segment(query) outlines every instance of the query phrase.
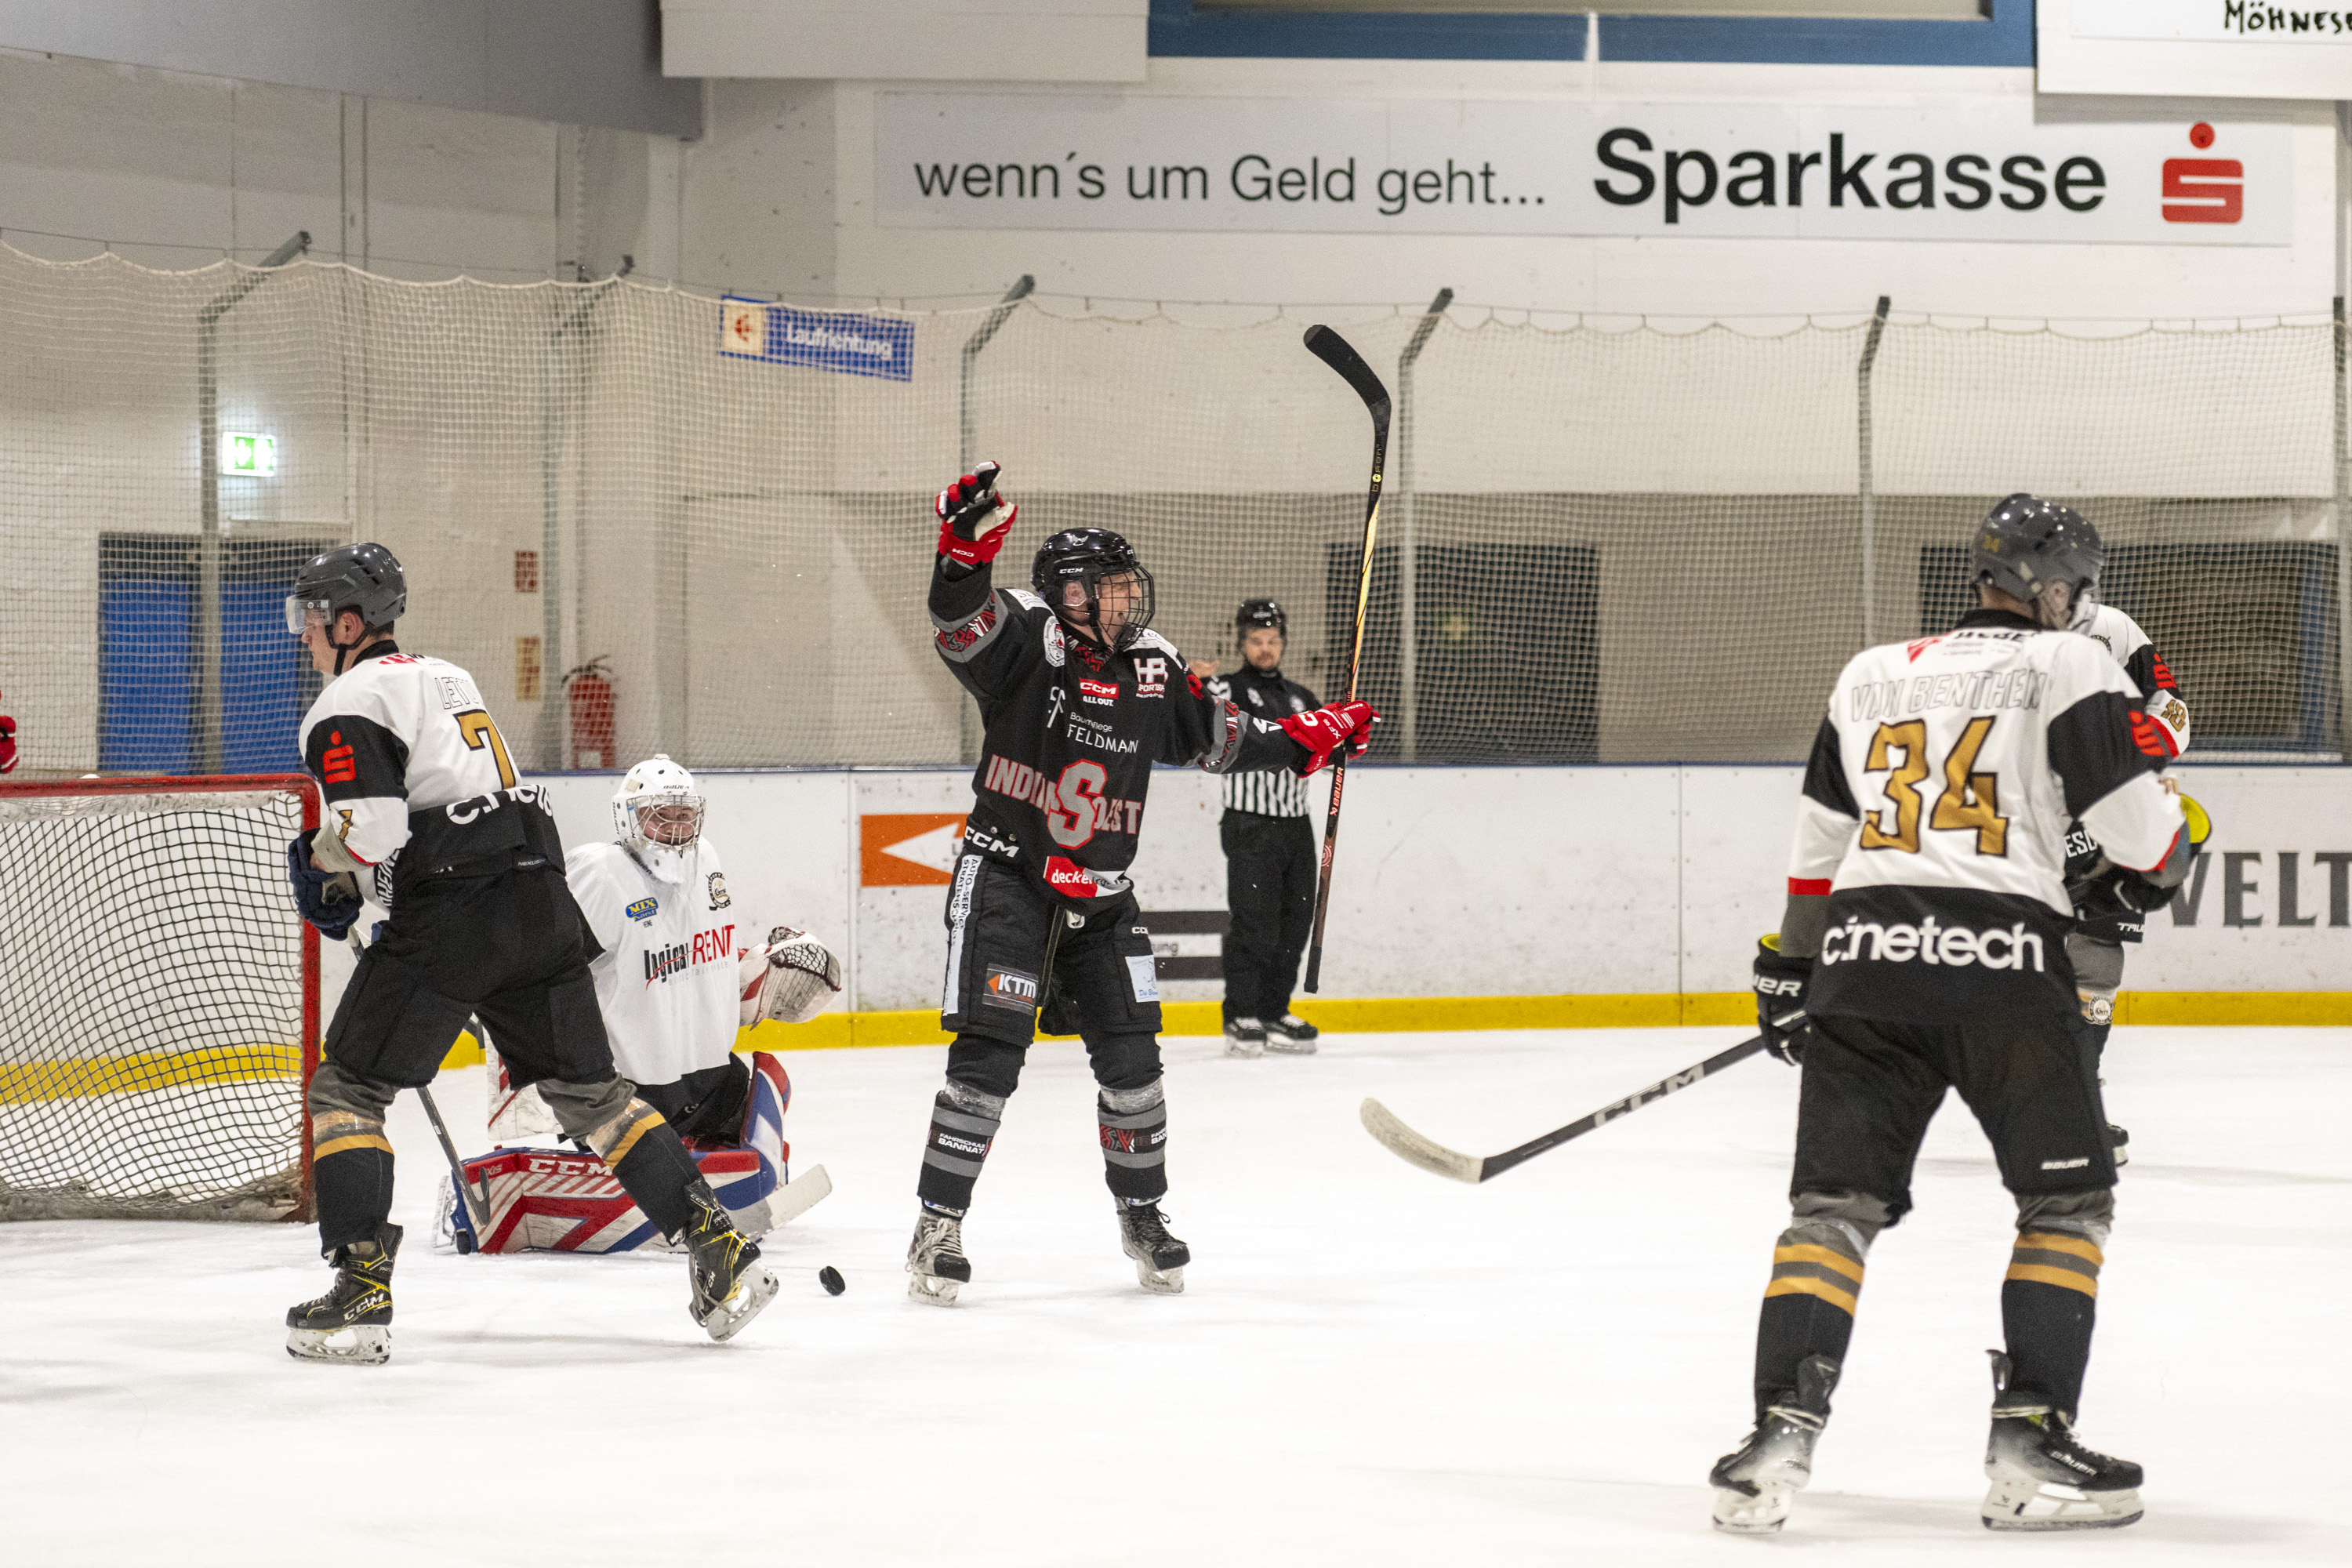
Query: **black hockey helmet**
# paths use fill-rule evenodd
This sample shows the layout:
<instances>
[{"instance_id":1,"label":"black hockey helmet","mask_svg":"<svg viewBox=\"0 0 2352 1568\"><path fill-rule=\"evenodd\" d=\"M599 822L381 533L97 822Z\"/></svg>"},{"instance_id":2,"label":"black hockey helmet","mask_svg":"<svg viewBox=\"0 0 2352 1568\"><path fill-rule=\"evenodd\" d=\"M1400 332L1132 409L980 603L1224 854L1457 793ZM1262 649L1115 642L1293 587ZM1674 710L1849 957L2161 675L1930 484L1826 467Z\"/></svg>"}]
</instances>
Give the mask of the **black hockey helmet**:
<instances>
[{"instance_id":1,"label":"black hockey helmet","mask_svg":"<svg viewBox=\"0 0 2352 1568\"><path fill-rule=\"evenodd\" d=\"M286 601L286 616L289 633L299 637L307 612L318 609L331 622L346 609L358 611L370 633L387 627L405 611L405 588L404 568L388 549L373 542L334 548L313 558L301 570Z\"/></svg>"},{"instance_id":2,"label":"black hockey helmet","mask_svg":"<svg viewBox=\"0 0 2352 1568\"><path fill-rule=\"evenodd\" d=\"M2067 629L2085 624L2095 606L2105 552L2095 527L2068 507L2021 492L2001 500L1976 530L1971 559L1971 582L1988 584L2035 606L2036 618L2053 629Z\"/></svg>"},{"instance_id":3,"label":"black hockey helmet","mask_svg":"<svg viewBox=\"0 0 2352 1568\"><path fill-rule=\"evenodd\" d=\"M1106 529L1086 528L1063 531L1046 539L1033 563L1032 586L1063 619L1116 650L1129 648L1150 625L1155 608L1153 581L1123 535ZM1106 579L1131 584L1137 595L1119 616L1115 639L1100 637L1101 587ZM1074 583L1084 588L1081 604L1070 604L1065 589Z\"/></svg>"},{"instance_id":4,"label":"black hockey helmet","mask_svg":"<svg viewBox=\"0 0 2352 1568\"><path fill-rule=\"evenodd\" d=\"M1254 598L1243 602L1236 611L1234 623L1238 632L1243 635L1255 629L1271 629L1286 636L1286 616L1281 605L1272 598Z\"/></svg>"}]
</instances>

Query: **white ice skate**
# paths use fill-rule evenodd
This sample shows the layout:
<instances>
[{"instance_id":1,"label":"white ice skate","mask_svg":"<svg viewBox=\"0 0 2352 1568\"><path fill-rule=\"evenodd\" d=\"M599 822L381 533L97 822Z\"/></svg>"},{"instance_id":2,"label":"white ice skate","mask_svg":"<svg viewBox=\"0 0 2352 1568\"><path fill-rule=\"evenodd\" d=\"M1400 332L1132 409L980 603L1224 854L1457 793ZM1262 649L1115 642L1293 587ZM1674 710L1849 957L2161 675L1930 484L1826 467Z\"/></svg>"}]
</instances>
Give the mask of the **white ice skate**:
<instances>
[{"instance_id":1,"label":"white ice skate","mask_svg":"<svg viewBox=\"0 0 2352 1568\"><path fill-rule=\"evenodd\" d=\"M1738 1534L1776 1534L1788 1519L1795 1494L1810 1482L1812 1450L1829 1415L1829 1396L1840 1373L1838 1363L1816 1354L1799 1363L1797 1394L1768 1407L1740 1448L1718 1460L1709 1476L1716 1491L1712 1522L1717 1530Z\"/></svg>"},{"instance_id":2,"label":"white ice skate","mask_svg":"<svg viewBox=\"0 0 2352 1568\"><path fill-rule=\"evenodd\" d=\"M2144 1480L2142 1466L2092 1451L2074 1439L2070 1417L2031 1393L2008 1391L2009 1358L1992 1351L1996 1394L1984 1468L1991 1484L1979 1511L1987 1529L2006 1531L2047 1531L2121 1528L2139 1521L2145 1512L2137 1489Z\"/></svg>"},{"instance_id":3,"label":"white ice skate","mask_svg":"<svg viewBox=\"0 0 2352 1568\"><path fill-rule=\"evenodd\" d=\"M961 1246L961 1218L926 1209L921 1215L910 1244L906 1268L910 1275L909 1299L940 1306L954 1304L961 1286L971 1281L971 1266Z\"/></svg>"}]
</instances>

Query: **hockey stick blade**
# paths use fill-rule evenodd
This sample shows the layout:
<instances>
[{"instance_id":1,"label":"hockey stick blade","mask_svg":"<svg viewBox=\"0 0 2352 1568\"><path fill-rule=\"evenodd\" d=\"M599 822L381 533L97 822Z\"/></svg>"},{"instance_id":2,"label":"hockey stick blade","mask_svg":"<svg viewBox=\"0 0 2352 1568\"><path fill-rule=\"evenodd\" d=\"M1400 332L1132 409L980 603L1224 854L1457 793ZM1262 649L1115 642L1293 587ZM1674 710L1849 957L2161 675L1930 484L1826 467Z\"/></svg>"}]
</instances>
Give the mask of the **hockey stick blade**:
<instances>
[{"instance_id":1,"label":"hockey stick blade","mask_svg":"<svg viewBox=\"0 0 2352 1568\"><path fill-rule=\"evenodd\" d=\"M1525 1162L1766 1050L1767 1039L1760 1034L1540 1137L1500 1153L1481 1158L1449 1150L1412 1130L1376 1100L1367 1100L1359 1113L1365 1127L1376 1140L1409 1163L1437 1174L1474 1184L1483 1183Z\"/></svg>"},{"instance_id":2,"label":"hockey stick blade","mask_svg":"<svg viewBox=\"0 0 2352 1568\"><path fill-rule=\"evenodd\" d=\"M1376 373L1368 365L1358 352L1337 331L1323 324L1311 325L1303 336L1306 348L1344 378L1370 409L1376 423L1384 428L1390 419L1391 395Z\"/></svg>"},{"instance_id":3,"label":"hockey stick blade","mask_svg":"<svg viewBox=\"0 0 2352 1568\"><path fill-rule=\"evenodd\" d=\"M829 1175L824 1167L819 1163L771 1195L769 1203L771 1226L779 1228L806 1212L833 1192Z\"/></svg>"}]
</instances>

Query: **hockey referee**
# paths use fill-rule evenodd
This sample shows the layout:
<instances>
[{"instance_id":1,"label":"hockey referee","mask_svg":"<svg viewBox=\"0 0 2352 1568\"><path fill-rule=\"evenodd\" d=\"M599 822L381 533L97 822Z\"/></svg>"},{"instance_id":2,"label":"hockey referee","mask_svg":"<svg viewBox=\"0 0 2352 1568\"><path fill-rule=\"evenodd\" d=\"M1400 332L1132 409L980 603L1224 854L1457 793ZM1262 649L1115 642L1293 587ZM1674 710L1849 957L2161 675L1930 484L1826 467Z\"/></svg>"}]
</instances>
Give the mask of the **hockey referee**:
<instances>
[{"instance_id":1,"label":"hockey referee","mask_svg":"<svg viewBox=\"0 0 2352 1568\"><path fill-rule=\"evenodd\" d=\"M1305 780L1288 772L1253 772L1224 774L1220 837L1226 861L1231 929L1223 942L1223 1024L1230 1056L1255 1058L1265 1051L1307 1055L1317 1050L1318 1029L1291 1011L1291 992L1312 925L1318 859ZM1287 622L1282 605L1269 597L1243 602L1234 617L1243 663L1233 676L1217 678L1213 661L1194 666L1212 693L1271 723L1320 707L1315 693L1281 673Z\"/></svg>"}]
</instances>

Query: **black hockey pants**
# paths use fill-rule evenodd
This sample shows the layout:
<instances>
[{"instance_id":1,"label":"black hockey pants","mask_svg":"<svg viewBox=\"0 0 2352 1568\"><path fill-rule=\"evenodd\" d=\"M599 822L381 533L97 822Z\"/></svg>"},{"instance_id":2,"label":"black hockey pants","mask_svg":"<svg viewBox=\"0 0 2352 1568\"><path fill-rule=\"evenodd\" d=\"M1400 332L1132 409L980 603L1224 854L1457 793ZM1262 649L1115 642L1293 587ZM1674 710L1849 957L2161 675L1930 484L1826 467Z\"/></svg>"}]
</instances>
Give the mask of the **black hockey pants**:
<instances>
[{"instance_id":1,"label":"black hockey pants","mask_svg":"<svg viewBox=\"0 0 2352 1568\"><path fill-rule=\"evenodd\" d=\"M1290 1012L1293 987L1311 931L1318 859L1311 819L1227 810L1220 822L1220 839L1226 856L1230 929L1223 942L1224 1022L1252 1016L1270 1025Z\"/></svg>"}]
</instances>

